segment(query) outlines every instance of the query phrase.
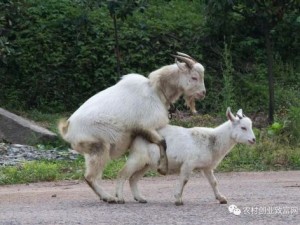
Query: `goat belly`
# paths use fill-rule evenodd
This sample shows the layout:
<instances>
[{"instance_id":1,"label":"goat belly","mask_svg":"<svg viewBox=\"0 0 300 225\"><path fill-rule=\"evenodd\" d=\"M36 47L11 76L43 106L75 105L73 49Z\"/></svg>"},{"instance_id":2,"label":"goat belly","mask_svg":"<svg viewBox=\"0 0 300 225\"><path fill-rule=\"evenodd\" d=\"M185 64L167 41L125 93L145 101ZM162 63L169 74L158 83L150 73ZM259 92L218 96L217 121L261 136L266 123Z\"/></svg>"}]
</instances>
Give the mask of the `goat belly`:
<instances>
[{"instance_id":1,"label":"goat belly","mask_svg":"<svg viewBox=\"0 0 300 225\"><path fill-rule=\"evenodd\" d=\"M181 162L177 162L176 159L172 158L168 158L168 174L177 174L181 171L180 170L182 164Z\"/></svg>"}]
</instances>

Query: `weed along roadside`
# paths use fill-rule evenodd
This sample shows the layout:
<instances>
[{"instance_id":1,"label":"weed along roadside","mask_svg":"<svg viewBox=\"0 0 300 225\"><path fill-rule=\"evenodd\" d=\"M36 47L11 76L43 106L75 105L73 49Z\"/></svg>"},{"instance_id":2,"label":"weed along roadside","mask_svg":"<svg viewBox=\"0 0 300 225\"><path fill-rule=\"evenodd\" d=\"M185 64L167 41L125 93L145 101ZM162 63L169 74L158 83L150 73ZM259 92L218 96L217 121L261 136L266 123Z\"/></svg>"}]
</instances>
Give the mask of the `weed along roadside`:
<instances>
[{"instance_id":1,"label":"weed along roadside","mask_svg":"<svg viewBox=\"0 0 300 225\"><path fill-rule=\"evenodd\" d=\"M76 153L71 152L67 150L58 150L52 149L48 150L41 146L38 148L30 146L12 145L1 143L0 146L0 185L9 184L30 183L46 181L73 180L82 179L84 171L84 161L82 156ZM104 177L108 179L115 178L116 174L121 168L126 159L122 158L111 162L106 168L104 172Z\"/></svg>"},{"instance_id":2,"label":"weed along roadside","mask_svg":"<svg viewBox=\"0 0 300 225\"><path fill-rule=\"evenodd\" d=\"M46 181L71 180L83 179L84 169L84 160L82 156L69 151L68 146L58 142L53 144L31 146L13 145L2 143L0 145L0 185L26 183ZM290 170L296 170L300 169L300 146L296 143L287 143L286 140L290 133L295 132L291 129L277 124L269 126L265 128L256 129L254 124L254 131L257 138L257 145L251 146L237 145L224 159L216 170L217 172L248 171ZM209 126L213 127L225 118L219 116L203 115L186 116L181 113L177 113L171 121L172 124L186 127L199 126ZM126 155L118 160L111 161L106 167L104 173L104 179L114 179L126 161ZM55 127L56 122L52 117L46 116L44 117L39 114L39 118L43 118L40 122L49 126L47 127ZM145 176L157 176L157 173L149 172ZM44 118L52 118L49 120Z\"/></svg>"}]
</instances>

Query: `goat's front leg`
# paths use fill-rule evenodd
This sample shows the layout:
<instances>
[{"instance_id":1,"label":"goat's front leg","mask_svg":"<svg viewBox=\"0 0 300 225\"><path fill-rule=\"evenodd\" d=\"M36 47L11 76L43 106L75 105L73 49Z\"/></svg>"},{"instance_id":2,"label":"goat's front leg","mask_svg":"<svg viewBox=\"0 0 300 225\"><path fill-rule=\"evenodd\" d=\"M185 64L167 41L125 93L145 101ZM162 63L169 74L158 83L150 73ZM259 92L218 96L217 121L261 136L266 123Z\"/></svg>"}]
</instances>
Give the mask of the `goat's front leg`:
<instances>
[{"instance_id":1,"label":"goat's front leg","mask_svg":"<svg viewBox=\"0 0 300 225\"><path fill-rule=\"evenodd\" d=\"M157 144L159 146L160 152L160 158L158 168L157 170L160 174L165 175L167 174L168 170L168 162L166 150L167 146L165 139L155 130L138 130L134 132L136 136L141 136L151 143Z\"/></svg>"},{"instance_id":2,"label":"goat's front leg","mask_svg":"<svg viewBox=\"0 0 300 225\"><path fill-rule=\"evenodd\" d=\"M157 170L160 174L165 175L167 174L168 170L168 161L166 152L167 144L166 146L166 142L164 139L159 142L160 154L160 158L158 168Z\"/></svg>"},{"instance_id":3,"label":"goat's front leg","mask_svg":"<svg viewBox=\"0 0 300 225\"><path fill-rule=\"evenodd\" d=\"M206 169L204 170L203 170L205 175L209 182L214 192L216 198L220 203L221 204L227 204L227 200L225 196L222 195L219 191L218 187L218 183L215 176L214 175L213 170L211 169Z\"/></svg>"},{"instance_id":4,"label":"goat's front leg","mask_svg":"<svg viewBox=\"0 0 300 225\"><path fill-rule=\"evenodd\" d=\"M192 113L193 114L197 114L197 111L195 105L195 98L193 97L189 97L185 96L184 99L185 99L185 103L189 108Z\"/></svg>"},{"instance_id":5,"label":"goat's front leg","mask_svg":"<svg viewBox=\"0 0 300 225\"><path fill-rule=\"evenodd\" d=\"M192 171L192 169L190 169L188 165L184 164L183 164L181 168L179 182L175 191L175 196L174 194L175 200L176 198L175 205L178 206L183 205L182 196L184 187L187 183L189 179L190 175Z\"/></svg>"}]
</instances>

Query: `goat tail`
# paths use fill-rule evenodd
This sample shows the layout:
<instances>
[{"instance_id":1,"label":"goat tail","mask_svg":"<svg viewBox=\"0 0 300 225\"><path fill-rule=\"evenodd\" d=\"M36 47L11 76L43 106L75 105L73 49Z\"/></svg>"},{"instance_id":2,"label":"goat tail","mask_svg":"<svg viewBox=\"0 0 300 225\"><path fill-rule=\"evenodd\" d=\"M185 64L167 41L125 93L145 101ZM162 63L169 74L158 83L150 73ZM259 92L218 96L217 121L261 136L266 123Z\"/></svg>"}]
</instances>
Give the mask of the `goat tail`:
<instances>
[{"instance_id":1,"label":"goat tail","mask_svg":"<svg viewBox=\"0 0 300 225\"><path fill-rule=\"evenodd\" d=\"M63 118L64 119L60 119L60 121L58 123L58 128L60 135L64 138L67 132L68 132L69 122L67 119Z\"/></svg>"}]
</instances>

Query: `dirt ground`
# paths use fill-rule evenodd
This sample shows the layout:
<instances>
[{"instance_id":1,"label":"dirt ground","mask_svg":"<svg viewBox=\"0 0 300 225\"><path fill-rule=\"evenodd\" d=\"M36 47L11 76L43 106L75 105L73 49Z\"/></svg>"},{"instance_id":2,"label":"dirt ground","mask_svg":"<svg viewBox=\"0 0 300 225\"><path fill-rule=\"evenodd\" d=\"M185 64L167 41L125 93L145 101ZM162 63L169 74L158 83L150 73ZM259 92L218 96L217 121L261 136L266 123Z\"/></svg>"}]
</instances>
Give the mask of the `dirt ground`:
<instances>
[{"instance_id":1,"label":"dirt ground","mask_svg":"<svg viewBox=\"0 0 300 225\"><path fill-rule=\"evenodd\" d=\"M228 199L228 205L220 205L214 198L213 193L206 179L199 173L194 174L185 188L183 198L184 206L175 206L173 197L174 187L177 182L177 176L172 176L149 178L142 179L140 183L140 189L149 202L145 204L138 203L133 200L127 183L125 187L125 204L110 204L100 201L87 184L81 181L69 181L6 186L0 186L0 225L39 224L105 224L109 225L132 224L140 225L145 224L194 224L273 224L295 224L300 225L300 171L290 171L286 172L219 173L215 175L219 181L221 191ZM104 180L104 187L113 194L115 181ZM240 210L230 213L227 207L233 204Z\"/></svg>"}]
</instances>

